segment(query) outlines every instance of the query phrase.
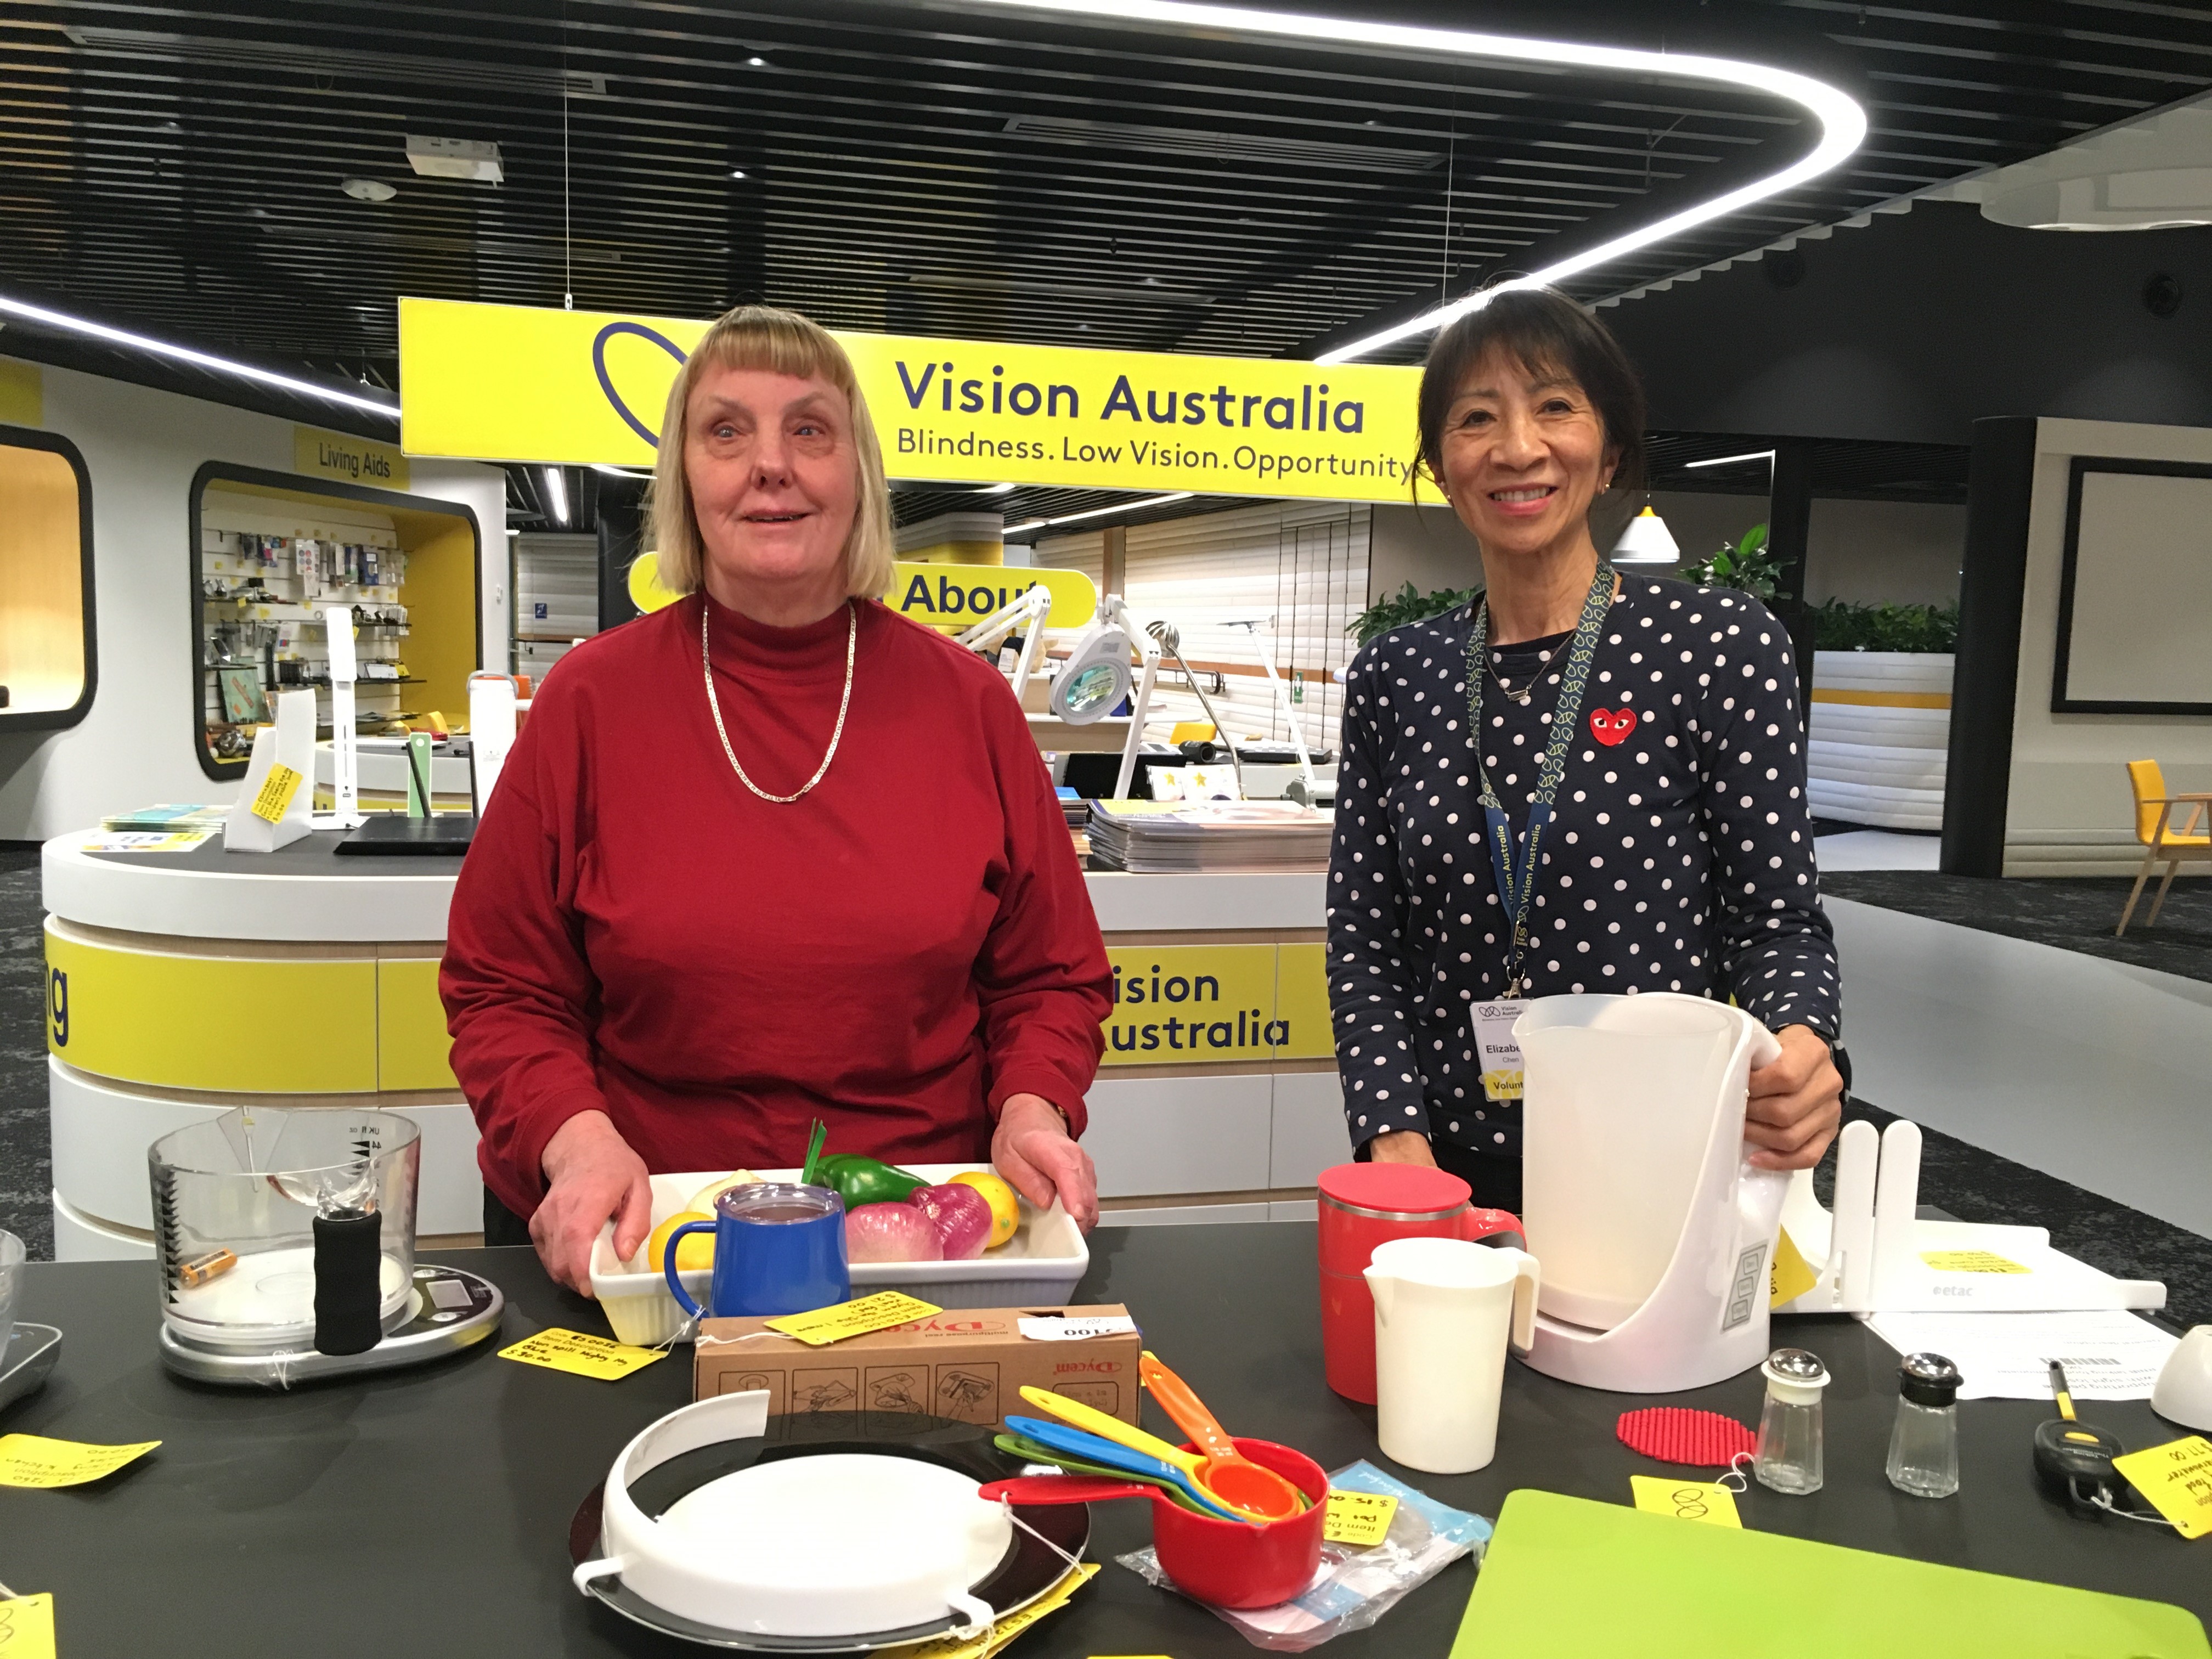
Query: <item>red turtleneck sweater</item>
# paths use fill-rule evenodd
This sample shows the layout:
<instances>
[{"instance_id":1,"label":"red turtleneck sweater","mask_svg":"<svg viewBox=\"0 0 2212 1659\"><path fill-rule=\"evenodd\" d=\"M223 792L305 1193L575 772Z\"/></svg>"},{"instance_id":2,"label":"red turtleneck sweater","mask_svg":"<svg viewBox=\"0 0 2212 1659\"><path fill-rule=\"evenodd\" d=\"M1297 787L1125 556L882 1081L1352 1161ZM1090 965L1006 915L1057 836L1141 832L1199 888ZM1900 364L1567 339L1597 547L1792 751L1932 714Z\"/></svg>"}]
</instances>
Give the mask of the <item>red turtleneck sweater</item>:
<instances>
[{"instance_id":1,"label":"red turtleneck sweater","mask_svg":"<svg viewBox=\"0 0 2212 1659\"><path fill-rule=\"evenodd\" d=\"M813 791L789 805L762 800L735 775L714 725L701 668L700 607L709 607L714 681L731 746L761 789L787 795L812 775L830 741L845 675L848 610L796 629L765 627L698 595L575 647L541 687L459 878L441 980L457 1074L478 1121L483 1179L502 1204L526 1216L544 1194L544 1146L569 1115L601 1109L653 1172L799 1164L812 1118L829 1123L830 1148L907 1162L982 1160L998 1109L1012 1094L1032 1091L1058 1106L1081 1133L1111 979L1097 924L1048 775L1004 679L971 654L872 602L860 602L850 708L835 760Z\"/></svg>"}]
</instances>

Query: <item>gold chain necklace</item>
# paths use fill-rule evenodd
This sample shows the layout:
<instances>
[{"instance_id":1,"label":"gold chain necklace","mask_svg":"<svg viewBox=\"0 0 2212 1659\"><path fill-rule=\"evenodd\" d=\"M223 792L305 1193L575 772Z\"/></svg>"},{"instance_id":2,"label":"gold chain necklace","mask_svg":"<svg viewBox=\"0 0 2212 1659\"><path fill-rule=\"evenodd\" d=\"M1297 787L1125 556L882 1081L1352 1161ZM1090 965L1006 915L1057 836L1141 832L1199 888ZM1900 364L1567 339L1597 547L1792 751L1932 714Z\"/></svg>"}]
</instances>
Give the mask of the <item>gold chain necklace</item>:
<instances>
[{"instance_id":1,"label":"gold chain necklace","mask_svg":"<svg viewBox=\"0 0 2212 1659\"><path fill-rule=\"evenodd\" d=\"M741 782L756 796L772 804L792 804L807 793L824 777L837 750L847 716L853 684L857 638L857 611L848 600L848 631L844 684L836 726L825 755L813 775L792 795L774 795L760 788L750 777L736 757L726 731L713 679L708 642L708 626L711 602L702 593L702 669L710 707L724 751Z\"/></svg>"}]
</instances>

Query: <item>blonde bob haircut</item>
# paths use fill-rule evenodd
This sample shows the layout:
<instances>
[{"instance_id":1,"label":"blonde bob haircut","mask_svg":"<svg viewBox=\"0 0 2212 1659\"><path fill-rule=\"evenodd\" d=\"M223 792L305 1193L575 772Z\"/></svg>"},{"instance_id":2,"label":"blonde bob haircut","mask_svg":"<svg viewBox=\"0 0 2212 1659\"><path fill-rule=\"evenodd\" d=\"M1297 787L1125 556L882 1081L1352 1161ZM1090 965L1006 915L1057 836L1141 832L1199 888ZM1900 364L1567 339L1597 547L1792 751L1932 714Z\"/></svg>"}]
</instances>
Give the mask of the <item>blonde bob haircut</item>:
<instances>
[{"instance_id":1,"label":"blonde bob haircut","mask_svg":"<svg viewBox=\"0 0 2212 1659\"><path fill-rule=\"evenodd\" d=\"M895 544L887 482L879 441L850 358L830 333L797 312L757 305L736 307L715 320L686 360L670 390L659 439L650 505L650 527L660 585L682 596L698 591L702 583L704 550L685 466L688 399L698 377L709 369L757 370L827 382L843 392L848 404L859 477L855 514L843 550L847 593L875 599L890 589L894 575Z\"/></svg>"}]
</instances>

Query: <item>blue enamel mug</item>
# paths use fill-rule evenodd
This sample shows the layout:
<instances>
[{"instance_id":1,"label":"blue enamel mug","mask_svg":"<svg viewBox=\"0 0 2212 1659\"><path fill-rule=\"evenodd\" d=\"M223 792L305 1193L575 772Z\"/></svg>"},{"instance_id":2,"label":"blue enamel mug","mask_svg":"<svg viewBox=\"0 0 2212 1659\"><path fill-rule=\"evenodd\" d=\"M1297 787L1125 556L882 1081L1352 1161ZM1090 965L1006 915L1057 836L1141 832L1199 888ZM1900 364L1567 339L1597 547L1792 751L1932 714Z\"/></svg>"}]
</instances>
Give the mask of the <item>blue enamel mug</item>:
<instances>
[{"instance_id":1,"label":"blue enamel mug","mask_svg":"<svg viewBox=\"0 0 2212 1659\"><path fill-rule=\"evenodd\" d=\"M665 1247L663 1272L677 1302L692 1316L773 1316L809 1311L851 1299L842 1200L836 1192L823 1187L781 1183L745 1183L729 1188L715 1200L716 1220L687 1223L672 1234ZM708 1305L703 1310L680 1285L677 1267L678 1244L688 1234L712 1231L716 1243Z\"/></svg>"}]
</instances>

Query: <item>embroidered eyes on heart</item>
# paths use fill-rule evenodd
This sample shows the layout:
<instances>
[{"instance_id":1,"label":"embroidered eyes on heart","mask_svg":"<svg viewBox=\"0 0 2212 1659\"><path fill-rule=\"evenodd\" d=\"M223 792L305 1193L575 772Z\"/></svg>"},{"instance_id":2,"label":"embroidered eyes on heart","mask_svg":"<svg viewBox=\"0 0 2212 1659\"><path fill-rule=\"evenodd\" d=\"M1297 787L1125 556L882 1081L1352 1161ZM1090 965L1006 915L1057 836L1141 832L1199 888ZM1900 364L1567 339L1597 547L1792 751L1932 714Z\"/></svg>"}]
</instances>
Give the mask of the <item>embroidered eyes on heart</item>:
<instances>
[{"instance_id":1,"label":"embroidered eyes on heart","mask_svg":"<svg viewBox=\"0 0 2212 1659\"><path fill-rule=\"evenodd\" d=\"M1592 735L1599 743L1610 746L1620 744L1634 730L1638 722L1638 712L1632 708L1624 708L1616 711L1601 708L1594 708L1589 719Z\"/></svg>"}]
</instances>

